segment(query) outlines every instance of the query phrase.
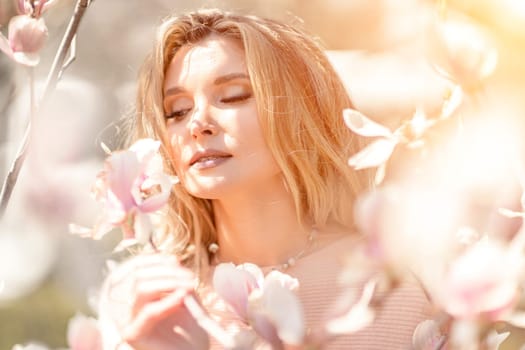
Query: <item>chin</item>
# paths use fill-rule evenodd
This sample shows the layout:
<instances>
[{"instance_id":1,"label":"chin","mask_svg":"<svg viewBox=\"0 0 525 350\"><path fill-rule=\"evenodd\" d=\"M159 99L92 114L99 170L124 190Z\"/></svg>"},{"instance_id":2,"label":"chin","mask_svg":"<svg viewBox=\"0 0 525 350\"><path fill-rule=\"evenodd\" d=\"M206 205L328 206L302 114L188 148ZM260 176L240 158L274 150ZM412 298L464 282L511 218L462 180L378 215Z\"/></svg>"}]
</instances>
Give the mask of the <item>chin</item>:
<instances>
[{"instance_id":1,"label":"chin","mask_svg":"<svg viewBox=\"0 0 525 350\"><path fill-rule=\"evenodd\" d=\"M184 185L186 189L192 196L203 199L218 199L234 191L234 186L226 182L224 178L222 179L206 179L206 181L195 181L194 179L187 181Z\"/></svg>"}]
</instances>

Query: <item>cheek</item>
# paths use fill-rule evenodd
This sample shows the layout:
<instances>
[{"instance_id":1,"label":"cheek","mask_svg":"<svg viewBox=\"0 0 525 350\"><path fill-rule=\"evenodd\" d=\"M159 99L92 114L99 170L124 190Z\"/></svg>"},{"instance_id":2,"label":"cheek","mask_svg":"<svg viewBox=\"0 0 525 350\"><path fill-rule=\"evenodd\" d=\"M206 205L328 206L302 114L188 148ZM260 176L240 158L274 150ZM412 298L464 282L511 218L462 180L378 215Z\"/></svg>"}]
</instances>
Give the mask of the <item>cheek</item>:
<instances>
[{"instance_id":1,"label":"cheek","mask_svg":"<svg viewBox=\"0 0 525 350\"><path fill-rule=\"evenodd\" d=\"M171 147L173 156L173 162L177 171L178 173L179 171L181 163L182 165L182 161L183 139L181 135L170 130L169 132L170 142Z\"/></svg>"}]
</instances>

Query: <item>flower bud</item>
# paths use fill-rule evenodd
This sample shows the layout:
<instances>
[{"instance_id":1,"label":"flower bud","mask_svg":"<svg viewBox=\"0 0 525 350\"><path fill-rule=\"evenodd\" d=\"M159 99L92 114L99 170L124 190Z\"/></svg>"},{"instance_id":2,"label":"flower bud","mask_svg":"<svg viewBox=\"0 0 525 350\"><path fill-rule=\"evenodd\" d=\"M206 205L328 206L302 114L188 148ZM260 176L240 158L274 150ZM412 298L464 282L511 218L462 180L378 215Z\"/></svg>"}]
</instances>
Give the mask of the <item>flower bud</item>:
<instances>
[{"instance_id":1,"label":"flower bud","mask_svg":"<svg viewBox=\"0 0 525 350\"><path fill-rule=\"evenodd\" d=\"M39 52L44 45L48 35L48 31L43 18L35 18L25 15L11 17L8 28L9 32L8 39L0 35L0 49L11 58L18 63L30 66L34 66L38 64L40 57Z\"/></svg>"}]
</instances>

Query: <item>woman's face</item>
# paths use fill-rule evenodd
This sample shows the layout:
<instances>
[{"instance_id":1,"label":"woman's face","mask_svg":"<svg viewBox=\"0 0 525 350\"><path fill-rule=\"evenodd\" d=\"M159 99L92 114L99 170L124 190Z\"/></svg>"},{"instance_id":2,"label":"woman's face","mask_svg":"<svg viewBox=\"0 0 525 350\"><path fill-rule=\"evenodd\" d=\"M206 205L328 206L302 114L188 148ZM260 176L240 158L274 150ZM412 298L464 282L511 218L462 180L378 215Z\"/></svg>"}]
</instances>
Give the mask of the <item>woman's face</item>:
<instances>
[{"instance_id":1,"label":"woman's face","mask_svg":"<svg viewBox=\"0 0 525 350\"><path fill-rule=\"evenodd\" d=\"M182 47L174 57L168 68L164 85L164 108L169 136L174 153L174 162L178 176L188 192L200 198L217 199L236 193L251 193L262 190L280 178L280 171L263 138L258 118L256 104L246 65L243 51L236 41L215 35L211 35L199 43Z\"/></svg>"}]
</instances>

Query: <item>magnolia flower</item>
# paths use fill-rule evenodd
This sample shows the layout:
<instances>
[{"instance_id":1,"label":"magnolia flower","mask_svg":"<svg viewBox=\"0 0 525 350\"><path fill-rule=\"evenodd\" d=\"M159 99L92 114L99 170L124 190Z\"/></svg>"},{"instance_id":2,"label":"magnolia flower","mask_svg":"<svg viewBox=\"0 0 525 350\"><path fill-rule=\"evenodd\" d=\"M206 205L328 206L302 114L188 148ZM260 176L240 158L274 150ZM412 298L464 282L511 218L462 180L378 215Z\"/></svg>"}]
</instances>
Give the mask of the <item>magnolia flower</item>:
<instances>
[{"instance_id":1,"label":"magnolia flower","mask_svg":"<svg viewBox=\"0 0 525 350\"><path fill-rule=\"evenodd\" d=\"M28 66L34 66L38 64L40 59L39 52L43 47L48 35L48 31L43 18L36 18L26 15L19 15L11 18L8 28L8 38L4 37L0 32L0 49L9 57L18 63Z\"/></svg>"},{"instance_id":2,"label":"magnolia flower","mask_svg":"<svg viewBox=\"0 0 525 350\"><path fill-rule=\"evenodd\" d=\"M70 350L101 350L102 346L101 337L97 320L93 318L85 316L81 314L78 314L69 320L67 332L67 340Z\"/></svg>"},{"instance_id":3,"label":"magnolia flower","mask_svg":"<svg viewBox=\"0 0 525 350\"><path fill-rule=\"evenodd\" d=\"M411 186L386 186L370 192L357 199L355 207L355 220L359 230L367 236L367 253L372 260L395 274L421 268L421 262L425 261L424 270L420 272L432 276L434 280L456 249L457 242L456 233L459 227L461 211L459 200L455 197L438 188L432 189L412 184Z\"/></svg>"},{"instance_id":4,"label":"magnolia flower","mask_svg":"<svg viewBox=\"0 0 525 350\"><path fill-rule=\"evenodd\" d=\"M466 88L467 90L478 87L495 69L498 59L498 53L488 36L480 27L464 19L460 20L456 18L448 18L434 23L430 30L429 41L429 51L430 59L433 65L440 74Z\"/></svg>"},{"instance_id":5,"label":"magnolia flower","mask_svg":"<svg viewBox=\"0 0 525 350\"><path fill-rule=\"evenodd\" d=\"M303 343L306 333L302 306L293 291L298 288L298 280L278 271L272 271L265 278L262 272L256 265L248 263L236 266L231 263L223 263L216 267L213 278L213 286L218 295L222 297L242 319L254 329L260 337L277 349L283 348L284 344L299 345Z\"/></svg>"},{"instance_id":6,"label":"magnolia flower","mask_svg":"<svg viewBox=\"0 0 525 350\"><path fill-rule=\"evenodd\" d=\"M396 148L399 144L404 144L411 148L415 148L420 147L424 144L423 137L426 131L435 125L438 121L446 119L453 115L463 101L463 92L460 87L455 87L450 91L450 95L446 98L443 104L440 115L435 119L428 119L423 110L417 109L412 117L395 130L393 131L378 123L368 118L358 111L348 108L343 111L343 116L345 123L350 130L359 135L366 137L375 137L376 139L363 149L349 159L348 164L356 170L378 167L375 181L377 185L382 181L384 176L386 164Z\"/></svg>"},{"instance_id":7,"label":"magnolia flower","mask_svg":"<svg viewBox=\"0 0 525 350\"><path fill-rule=\"evenodd\" d=\"M40 59L39 52L42 48L47 38L48 31L44 21L41 15L51 7L57 0L38 0L34 1L26 0L19 0L17 1L19 15L11 18L8 27L8 38L4 37L0 32L0 50L16 62L28 66L34 66L38 64Z\"/></svg>"},{"instance_id":8,"label":"magnolia flower","mask_svg":"<svg viewBox=\"0 0 525 350\"><path fill-rule=\"evenodd\" d=\"M98 175L93 190L95 198L104 205L104 214L93 230L80 228L72 224L70 228L73 232L96 239L100 239L114 227L120 227L125 235L123 245L148 242L153 228L151 216L160 210L167 202L171 191L171 187L176 181L163 172L162 158L158 152L161 142L150 139L141 139L136 142L127 150L112 153L106 160L104 169Z\"/></svg>"},{"instance_id":9,"label":"magnolia flower","mask_svg":"<svg viewBox=\"0 0 525 350\"><path fill-rule=\"evenodd\" d=\"M473 320L478 319L492 321L497 321L508 315L514 308L519 296L519 282L520 272L523 266L522 256L498 244L485 240L476 244L452 262L445 276L440 293L437 298L447 313L458 319Z\"/></svg>"}]
</instances>

